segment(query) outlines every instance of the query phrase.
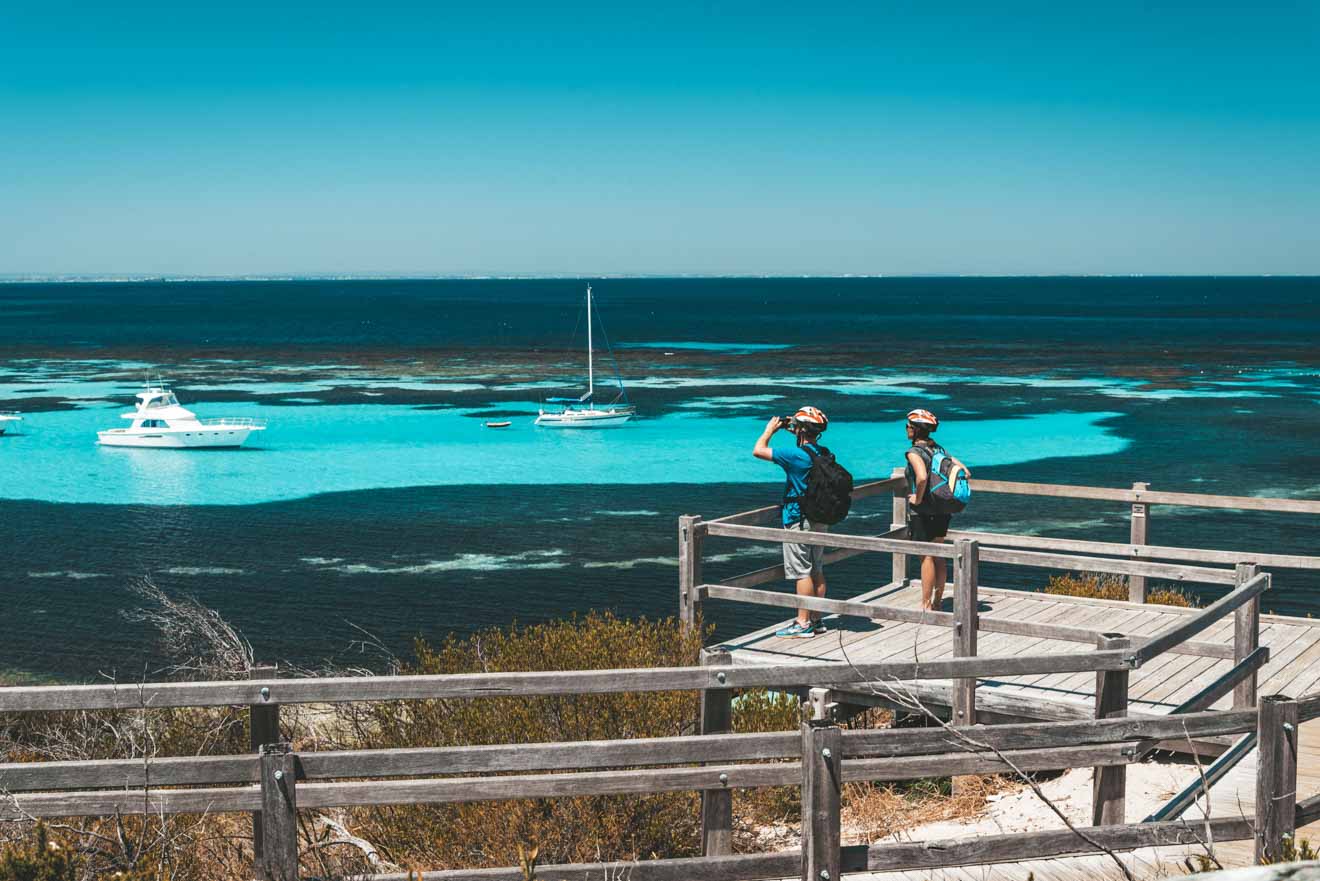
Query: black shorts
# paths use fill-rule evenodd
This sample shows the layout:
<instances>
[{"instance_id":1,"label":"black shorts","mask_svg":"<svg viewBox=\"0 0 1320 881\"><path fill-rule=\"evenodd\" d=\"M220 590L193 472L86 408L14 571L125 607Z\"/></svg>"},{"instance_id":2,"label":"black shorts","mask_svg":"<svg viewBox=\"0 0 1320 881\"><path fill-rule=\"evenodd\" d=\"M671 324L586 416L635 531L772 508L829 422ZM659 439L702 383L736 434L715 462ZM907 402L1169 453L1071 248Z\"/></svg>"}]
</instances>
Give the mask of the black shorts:
<instances>
[{"instance_id":1,"label":"black shorts","mask_svg":"<svg viewBox=\"0 0 1320 881\"><path fill-rule=\"evenodd\" d=\"M947 534L952 515L946 514L924 513L916 511L910 511L908 524L910 532L909 538L914 541L930 542L944 538Z\"/></svg>"}]
</instances>

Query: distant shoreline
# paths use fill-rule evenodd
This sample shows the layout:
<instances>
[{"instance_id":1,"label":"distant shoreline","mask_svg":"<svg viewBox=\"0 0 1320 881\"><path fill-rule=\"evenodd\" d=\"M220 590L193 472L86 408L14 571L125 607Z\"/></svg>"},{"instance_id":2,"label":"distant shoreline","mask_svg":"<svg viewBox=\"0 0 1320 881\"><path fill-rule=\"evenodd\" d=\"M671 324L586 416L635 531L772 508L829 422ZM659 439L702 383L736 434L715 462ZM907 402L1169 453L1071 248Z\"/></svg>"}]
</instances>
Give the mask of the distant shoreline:
<instances>
[{"instance_id":1,"label":"distant shoreline","mask_svg":"<svg viewBox=\"0 0 1320 881\"><path fill-rule=\"evenodd\" d=\"M921 279L1097 279L1127 278L1136 279L1320 279L1318 274L1261 273L1241 274L1132 273L1046 273L1038 274L996 273L836 274L827 273L780 274L735 273L729 274L680 273L642 273L604 274L582 273L544 274L378 274L369 273L329 274L185 275L128 274L0 274L0 284L137 284L315 282L338 281L560 281L593 279L614 280L793 280L816 279L832 280Z\"/></svg>"}]
</instances>

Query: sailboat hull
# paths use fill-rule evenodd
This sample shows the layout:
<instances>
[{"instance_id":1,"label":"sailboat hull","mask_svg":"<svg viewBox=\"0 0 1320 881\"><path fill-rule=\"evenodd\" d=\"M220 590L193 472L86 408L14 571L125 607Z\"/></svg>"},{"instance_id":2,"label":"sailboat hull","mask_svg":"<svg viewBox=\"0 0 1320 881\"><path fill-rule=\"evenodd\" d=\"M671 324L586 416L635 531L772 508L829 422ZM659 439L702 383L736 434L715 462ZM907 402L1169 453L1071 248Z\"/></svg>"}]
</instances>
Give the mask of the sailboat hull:
<instances>
[{"instance_id":1,"label":"sailboat hull","mask_svg":"<svg viewBox=\"0 0 1320 881\"><path fill-rule=\"evenodd\" d=\"M623 426L634 417L635 413L631 412L587 411L547 412L542 411L535 421L535 425L542 427L571 429L612 428Z\"/></svg>"}]
</instances>

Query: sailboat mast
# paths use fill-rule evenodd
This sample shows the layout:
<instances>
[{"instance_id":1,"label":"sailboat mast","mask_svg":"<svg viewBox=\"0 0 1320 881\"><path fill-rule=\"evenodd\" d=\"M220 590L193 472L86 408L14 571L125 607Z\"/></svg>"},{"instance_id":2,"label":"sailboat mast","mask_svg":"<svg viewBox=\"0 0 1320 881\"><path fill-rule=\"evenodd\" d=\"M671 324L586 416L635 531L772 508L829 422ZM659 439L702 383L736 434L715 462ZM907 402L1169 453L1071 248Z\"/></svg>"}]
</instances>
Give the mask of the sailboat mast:
<instances>
[{"instance_id":1,"label":"sailboat mast","mask_svg":"<svg viewBox=\"0 0 1320 881\"><path fill-rule=\"evenodd\" d=\"M587 286L587 316L588 328L587 332L588 342L588 353L589 385L588 400L590 401L594 395L594 365L593 350L592 321L592 300L591 285Z\"/></svg>"}]
</instances>

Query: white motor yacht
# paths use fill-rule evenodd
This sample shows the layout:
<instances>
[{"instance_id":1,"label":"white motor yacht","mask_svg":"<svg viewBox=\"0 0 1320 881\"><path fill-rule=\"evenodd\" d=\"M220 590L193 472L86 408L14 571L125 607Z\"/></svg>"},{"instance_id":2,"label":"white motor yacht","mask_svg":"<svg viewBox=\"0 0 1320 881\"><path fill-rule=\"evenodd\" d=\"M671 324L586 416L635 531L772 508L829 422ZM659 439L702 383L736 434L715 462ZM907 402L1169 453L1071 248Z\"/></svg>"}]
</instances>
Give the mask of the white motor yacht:
<instances>
[{"instance_id":1,"label":"white motor yacht","mask_svg":"<svg viewBox=\"0 0 1320 881\"><path fill-rule=\"evenodd\" d=\"M4 435L8 428L17 427L17 423L22 421L23 417L18 411L0 411L0 435Z\"/></svg>"},{"instance_id":2,"label":"white motor yacht","mask_svg":"<svg viewBox=\"0 0 1320 881\"><path fill-rule=\"evenodd\" d=\"M132 420L129 428L98 431L99 444L109 446L188 449L197 448L234 448L242 446L252 432L265 430L266 420L249 418L224 418L200 419L191 411L181 406L173 392L163 387L151 387L136 395L138 402L135 412L122 414L122 418Z\"/></svg>"}]
</instances>

